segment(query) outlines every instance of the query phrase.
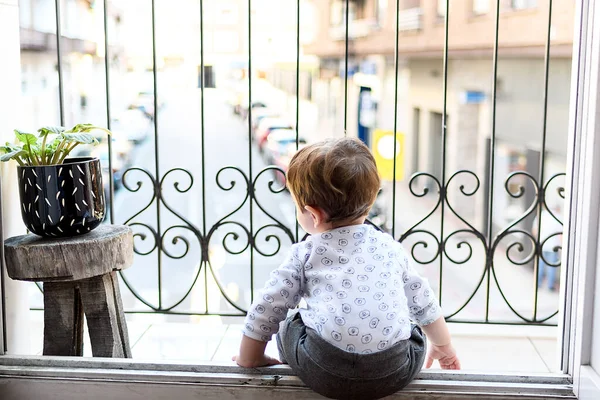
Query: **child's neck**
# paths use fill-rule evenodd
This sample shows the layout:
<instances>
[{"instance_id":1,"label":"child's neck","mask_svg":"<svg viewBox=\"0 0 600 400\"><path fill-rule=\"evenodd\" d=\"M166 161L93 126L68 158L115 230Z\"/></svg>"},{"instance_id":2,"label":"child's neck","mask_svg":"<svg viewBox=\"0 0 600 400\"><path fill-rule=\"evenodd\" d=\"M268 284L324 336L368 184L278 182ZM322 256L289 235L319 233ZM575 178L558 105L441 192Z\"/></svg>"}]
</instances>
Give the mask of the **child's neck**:
<instances>
[{"instance_id":1,"label":"child's neck","mask_svg":"<svg viewBox=\"0 0 600 400\"><path fill-rule=\"evenodd\" d=\"M366 217L361 217L351 220L347 220L323 223L322 230L320 228L319 233L321 233L338 228L343 227L356 225L360 225L364 224Z\"/></svg>"}]
</instances>

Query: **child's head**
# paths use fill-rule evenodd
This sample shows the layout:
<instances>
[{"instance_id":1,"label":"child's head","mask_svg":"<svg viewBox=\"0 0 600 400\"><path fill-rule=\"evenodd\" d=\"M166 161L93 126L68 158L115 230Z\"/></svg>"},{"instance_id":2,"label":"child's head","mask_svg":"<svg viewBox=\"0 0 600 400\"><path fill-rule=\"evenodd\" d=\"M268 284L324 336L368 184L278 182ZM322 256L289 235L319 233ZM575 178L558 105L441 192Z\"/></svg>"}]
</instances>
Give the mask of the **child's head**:
<instances>
[{"instance_id":1,"label":"child's head","mask_svg":"<svg viewBox=\"0 0 600 400\"><path fill-rule=\"evenodd\" d=\"M344 138L335 140L329 140L313 144L303 148L295 154L290 163L287 174L287 185L301 213L314 209L322 213L322 222L337 226L365 218L374 202L380 187L380 181L374 158L367 146L357 139Z\"/></svg>"}]
</instances>

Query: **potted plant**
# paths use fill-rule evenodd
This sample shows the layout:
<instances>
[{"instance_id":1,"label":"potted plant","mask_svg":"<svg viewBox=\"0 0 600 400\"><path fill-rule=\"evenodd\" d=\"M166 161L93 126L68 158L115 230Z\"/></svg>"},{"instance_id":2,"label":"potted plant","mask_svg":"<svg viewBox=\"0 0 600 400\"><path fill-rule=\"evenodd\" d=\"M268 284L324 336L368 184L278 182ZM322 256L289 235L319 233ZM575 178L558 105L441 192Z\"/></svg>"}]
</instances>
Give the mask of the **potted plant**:
<instances>
[{"instance_id":1,"label":"potted plant","mask_svg":"<svg viewBox=\"0 0 600 400\"><path fill-rule=\"evenodd\" d=\"M105 203L101 168L99 159L90 157L67 158L74 148L81 144L98 144L97 138L89 132L100 129L110 135L108 130L88 124L79 124L70 129L59 127L43 127L38 130L38 135L14 130L18 144L7 143L0 147L0 161L15 160L18 164L18 178L22 218L28 230L40 236L51 237L67 237L86 233L97 227L104 220L105 210Z\"/></svg>"}]
</instances>

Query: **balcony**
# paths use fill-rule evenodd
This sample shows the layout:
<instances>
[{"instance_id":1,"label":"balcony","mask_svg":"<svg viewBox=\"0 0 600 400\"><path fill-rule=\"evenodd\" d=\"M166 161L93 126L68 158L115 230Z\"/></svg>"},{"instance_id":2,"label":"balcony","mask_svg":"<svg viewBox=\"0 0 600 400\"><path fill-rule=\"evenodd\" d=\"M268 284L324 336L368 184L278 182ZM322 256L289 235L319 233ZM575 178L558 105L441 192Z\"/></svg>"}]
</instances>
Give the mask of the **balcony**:
<instances>
[{"instance_id":1,"label":"balcony","mask_svg":"<svg viewBox=\"0 0 600 400\"><path fill-rule=\"evenodd\" d=\"M37 30L20 27L20 37L21 49L22 51L45 52L56 51L57 46L56 39L56 34L52 33L42 32ZM72 52L86 54L95 54L97 46L96 43L86 40L63 37L61 41L61 51L68 53Z\"/></svg>"},{"instance_id":2,"label":"balcony","mask_svg":"<svg viewBox=\"0 0 600 400\"><path fill-rule=\"evenodd\" d=\"M354 20L349 22L348 29L348 39L356 39L366 37L374 30L378 27L377 22L374 20L360 19L362 20ZM337 41L345 39L346 35L346 29L345 24L329 28L329 34L331 39Z\"/></svg>"},{"instance_id":3,"label":"balcony","mask_svg":"<svg viewBox=\"0 0 600 400\"><path fill-rule=\"evenodd\" d=\"M400 32L404 32L417 31L421 30L423 26L423 10L419 6L414 8L406 9L400 11L399 16L399 21L398 28Z\"/></svg>"}]
</instances>

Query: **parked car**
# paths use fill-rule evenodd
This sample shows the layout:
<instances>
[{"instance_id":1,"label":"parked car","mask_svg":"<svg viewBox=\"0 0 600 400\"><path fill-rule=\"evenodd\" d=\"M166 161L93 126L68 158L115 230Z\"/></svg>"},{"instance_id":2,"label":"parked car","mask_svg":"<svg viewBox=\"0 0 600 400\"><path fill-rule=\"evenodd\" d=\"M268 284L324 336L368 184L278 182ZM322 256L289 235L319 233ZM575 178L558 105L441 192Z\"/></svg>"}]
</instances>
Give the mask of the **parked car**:
<instances>
[{"instance_id":1,"label":"parked car","mask_svg":"<svg viewBox=\"0 0 600 400\"><path fill-rule=\"evenodd\" d=\"M140 91L133 103L129 107L130 110L136 109L142 112L150 121L154 121L155 112L154 107L154 92L150 91ZM160 111L164 106L164 102L159 98L156 100L158 101L157 108Z\"/></svg>"},{"instance_id":2,"label":"parked car","mask_svg":"<svg viewBox=\"0 0 600 400\"><path fill-rule=\"evenodd\" d=\"M111 130L113 134L109 137L112 142L112 167L115 180L115 188L120 187L121 177L124 172L132 164L134 146L132 142L127 139L120 131ZM103 173L103 178L105 174L108 180L109 161L108 142L108 135L101 133L95 136L100 143L98 146L86 145L81 145L75 148L73 156L84 156L99 157Z\"/></svg>"},{"instance_id":3,"label":"parked car","mask_svg":"<svg viewBox=\"0 0 600 400\"><path fill-rule=\"evenodd\" d=\"M121 135L133 143L137 144L142 142L148 138L152 129L152 122L145 116L143 112L138 109L129 109L120 114L118 117L112 120L111 131Z\"/></svg>"},{"instance_id":4,"label":"parked car","mask_svg":"<svg viewBox=\"0 0 600 400\"><path fill-rule=\"evenodd\" d=\"M376 226L383 231L391 234L391 225L390 221L388 221L386 209L381 190L377 195L375 202L369 212L367 218L372 224Z\"/></svg>"},{"instance_id":5,"label":"parked car","mask_svg":"<svg viewBox=\"0 0 600 400\"><path fill-rule=\"evenodd\" d=\"M120 189L122 182L122 176L127 168L127 164L125 160L120 156L113 153L112 168L115 185L115 189ZM94 149L91 153L91 157L98 157L100 160L102 168L103 178L108 184L109 162L108 148L103 146Z\"/></svg>"},{"instance_id":6,"label":"parked car","mask_svg":"<svg viewBox=\"0 0 600 400\"><path fill-rule=\"evenodd\" d=\"M265 155L265 161L269 164L276 164L276 160L287 155L290 145L295 152L296 138L296 132L292 129L273 129L266 140L264 155ZM302 138L298 138L299 148L301 148L306 145L306 140Z\"/></svg>"},{"instance_id":7,"label":"parked car","mask_svg":"<svg viewBox=\"0 0 600 400\"><path fill-rule=\"evenodd\" d=\"M265 153L269 153L271 154L266 156L269 158L269 163L279 168L284 173L274 172L276 180L285 186L285 174L289 168L289 164L292 158L297 151L296 144L295 130L279 129L272 132L267 140L267 144L265 147ZM298 150L302 148L307 144L305 140L299 137Z\"/></svg>"},{"instance_id":8,"label":"parked car","mask_svg":"<svg viewBox=\"0 0 600 400\"><path fill-rule=\"evenodd\" d=\"M261 101L254 101L251 107L252 111L252 115L253 114L259 110L267 108L267 104L265 102ZM247 106L242 110L241 114L244 119L248 119L247 118L249 114L249 110Z\"/></svg>"},{"instance_id":9,"label":"parked car","mask_svg":"<svg viewBox=\"0 0 600 400\"><path fill-rule=\"evenodd\" d=\"M278 113L271 109L267 108L259 108L252 111L252 122L251 124L252 130L253 135L257 128L259 123L265 118L272 118L281 117Z\"/></svg>"},{"instance_id":10,"label":"parked car","mask_svg":"<svg viewBox=\"0 0 600 400\"><path fill-rule=\"evenodd\" d=\"M259 147L258 149L262 151L268 137L271 132L276 129L293 129L292 125L286 120L281 118L277 118L265 117L260 121L254 134L254 138Z\"/></svg>"}]
</instances>

